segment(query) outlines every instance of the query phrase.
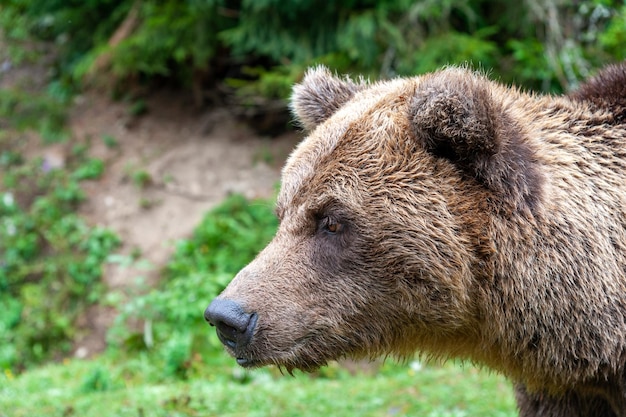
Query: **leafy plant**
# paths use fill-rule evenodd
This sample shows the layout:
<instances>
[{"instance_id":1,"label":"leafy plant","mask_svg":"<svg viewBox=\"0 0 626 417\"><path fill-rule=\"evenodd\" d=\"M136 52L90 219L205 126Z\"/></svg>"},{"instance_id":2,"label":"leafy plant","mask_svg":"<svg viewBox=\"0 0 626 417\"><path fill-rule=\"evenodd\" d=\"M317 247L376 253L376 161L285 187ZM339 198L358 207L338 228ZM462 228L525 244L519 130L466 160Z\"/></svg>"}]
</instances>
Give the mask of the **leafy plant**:
<instances>
[{"instance_id":1,"label":"leafy plant","mask_svg":"<svg viewBox=\"0 0 626 417\"><path fill-rule=\"evenodd\" d=\"M101 173L102 167L100 160L73 161L68 170L48 168L42 159L26 160L9 158L2 177L4 191L0 195L0 305L6 313L0 316L0 367L19 369L65 353L69 350L75 330L74 323L79 314L88 306L96 302L101 292L100 279L104 260L120 241L108 230L90 227L74 213L84 196L78 181L87 178L93 178ZM11 154L8 148L3 154Z\"/></svg>"},{"instance_id":2,"label":"leafy plant","mask_svg":"<svg viewBox=\"0 0 626 417\"><path fill-rule=\"evenodd\" d=\"M611 55L618 59L626 59L626 52L623 47L626 42L626 5L622 5L620 9L615 12L605 31L600 34L599 36L601 44L604 46Z\"/></svg>"},{"instance_id":3,"label":"leafy plant","mask_svg":"<svg viewBox=\"0 0 626 417\"><path fill-rule=\"evenodd\" d=\"M95 158L90 158L82 164L72 173L72 177L77 180L95 179L99 178L102 174L104 170L104 163L102 160Z\"/></svg>"},{"instance_id":4,"label":"leafy plant","mask_svg":"<svg viewBox=\"0 0 626 417\"><path fill-rule=\"evenodd\" d=\"M153 181L152 176L146 170L142 169L137 169L130 173L130 176L134 185L140 189L144 189L150 185Z\"/></svg>"},{"instance_id":5,"label":"leafy plant","mask_svg":"<svg viewBox=\"0 0 626 417\"><path fill-rule=\"evenodd\" d=\"M107 148L112 149L117 148L119 145L118 140L113 136L109 134L104 134L101 138L102 142L106 145Z\"/></svg>"},{"instance_id":6,"label":"leafy plant","mask_svg":"<svg viewBox=\"0 0 626 417\"><path fill-rule=\"evenodd\" d=\"M265 106L265 102L256 103L250 95L286 99L291 84L300 78L306 66L324 62L339 72L360 73L373 78L415 74L433 70L443 65L470 62L475 66L492 70L498 78L534 89L561 91L574 85L595 67L608 60L623 59L624 3L616 0L586 0L578 2L521 2L506 4L492 0L423 0L418 2L403 0L366 1L362 0L316 2L311 0L292 2L273 0L211 0L182 2L173 0L99 0L79 1L9 0L0 14L0 26L11 41L22 41L32 36L57 43L59 50L59 68L56 84L59 91L74 83L100 76L110 84L112 79L122 83L153 82L158 86L165 78L192 89L199 101L206 96L203 90L218 84L220 92L241 100L244 106ZM132 112L142 112L144 106L133 107Z\"/></svg>"},{"instance_id":7,"label":"leafy plant","mask_svg":"<svg viewBox=\"0 0 626 417\"><path fill-rule=\"evenodd\" d=\"M83 378L82 385L80 391L86 393L105 391L112 389L112 381L110 373L107 368L100 366L96 366L91 369L89 373Z\"/></svg>"},{"instance_id":8,"label":"leafy plant","mask_svg":"<svg viewBox=\"0 0 626 417\"><path fill-rule=\"evenodd\" d=\"M275 233L277 225L277 220L273 212L272 203L264 200L249 201L242 196L234 194L230 196L221 204L209 212L195 230L191 239L181 241L177 243L175 255L165 268L166 277L174 278L196 274L222 274L233 275L251 261L254 257L271 239ZM214 291L221 291L221 287L215 287Z\"/></svg>"},{"instance_id":9,"label":"leafy plant","mask_svg":"<svg viewBox=\"0 0 626 417\"><path fill-rule=\"evenodd\" d=\"M67 133L65 129L66 113L66 105L63 101L45 93L31 93L17 89L0 89L0 125L7 129L14 129L20 131L31 129L39 133L46 142L56 142L61 141L67 138Z\"/></svg>"}]
</instances>

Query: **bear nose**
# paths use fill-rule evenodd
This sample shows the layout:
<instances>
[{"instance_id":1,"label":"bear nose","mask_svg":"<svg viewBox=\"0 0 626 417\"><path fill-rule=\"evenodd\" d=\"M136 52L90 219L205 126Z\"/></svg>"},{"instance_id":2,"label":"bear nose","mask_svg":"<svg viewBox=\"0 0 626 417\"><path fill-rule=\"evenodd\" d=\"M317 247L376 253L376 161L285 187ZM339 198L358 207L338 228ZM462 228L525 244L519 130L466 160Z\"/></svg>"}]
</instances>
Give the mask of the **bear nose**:
<instances>
[{"instance_id":1,"label":"bear nose","mask_svg":"<svg viewBox=\"0 0 626 417\"><path fill-rule=\"evenodd\" d=\"M239 303L231 300L219 299L219 298L212 301L204 313L205 320L216 327L218 337L224 345L234 350L245 347L250 341L257 321L257 315L254 313L250 314L245 312Z\"/></svg>"}]
</instances>

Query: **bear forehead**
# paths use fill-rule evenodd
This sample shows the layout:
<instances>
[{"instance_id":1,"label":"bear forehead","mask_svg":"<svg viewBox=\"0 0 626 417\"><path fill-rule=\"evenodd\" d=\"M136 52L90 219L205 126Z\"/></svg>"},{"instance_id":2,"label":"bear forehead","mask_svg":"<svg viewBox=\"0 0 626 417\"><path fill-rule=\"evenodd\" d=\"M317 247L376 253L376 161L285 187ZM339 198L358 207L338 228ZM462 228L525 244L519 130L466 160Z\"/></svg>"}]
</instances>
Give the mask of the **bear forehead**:
<instances>
[{"instance_id":1,"label":"bear forehead","mask_svg":"<svg viewBox=\"0 0 626 417\"><path fill-rule=\"evenodd\" d=\"M408 124L408 101L415 91L419 82L419 78L399 79L375 83L358 93L334 114L318 126L294 149L283 168L281 189L278 198L278 208L289 206L302 187L310 183L323 166L333 159L333 153L339 145L352 145L353 153L366 152L366 149L358 149L366 140L379 140L381 135L392 134ZM354 132L359 132L360 140L356 142L352 136Z\"/></svg>"}]
</instances>

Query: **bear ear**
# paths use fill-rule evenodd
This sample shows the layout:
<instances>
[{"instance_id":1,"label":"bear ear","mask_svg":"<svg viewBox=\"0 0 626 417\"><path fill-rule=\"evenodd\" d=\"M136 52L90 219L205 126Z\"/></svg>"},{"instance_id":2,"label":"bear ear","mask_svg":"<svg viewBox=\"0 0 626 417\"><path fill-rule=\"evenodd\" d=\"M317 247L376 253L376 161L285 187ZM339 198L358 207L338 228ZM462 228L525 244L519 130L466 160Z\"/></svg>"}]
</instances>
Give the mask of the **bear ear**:
<instances>
[{"instance_id":1,"label":"bear ear","mask_svg":"<svg viewBox=\"0 0 626 417\"><path fill-rule=\"evenodd\" d=\"M302 82L294 86L290 105L293 113L305 130L310 131L329 117L335 112L344 104L352 98L354 94L362 88L364 83L356 84L348 78L342 79L335 76L324 66L318 66L307 71Z\"/></svg>"},{"instance_id":2,"label":"bear ear","mask_svg":"<svg viewBox=\"0 0 626 417\"><path fill-rule=\"evenodd\" d=\"M539 195L541 183L534 150L528 142L522 130L498 98L502 93L501 88L481 75L463 68L451 68L426 76L420 81L410 104L411 122L416 137L427 151L436 156L447 159L495 193L510 208L518 208L522 205L534 206ZM512 90L507 94L518 94Z\"/></svg>"},{"instance_id":3,"label":"bear ear","mask_svg":"<svg viewBox=\"0 0 626 417\"><path fill-rule=\"evenodd\" d=\"M498 113L487 81L468 71L460 69L448 69L424 78L419 85L411 103L412 123L417 137L426 149L437 156L445 157L458 163L471 165L480 160L485 160L501 151L502 143L497 131L500 118L504 116Z\"/></svg>"}]
</instances>

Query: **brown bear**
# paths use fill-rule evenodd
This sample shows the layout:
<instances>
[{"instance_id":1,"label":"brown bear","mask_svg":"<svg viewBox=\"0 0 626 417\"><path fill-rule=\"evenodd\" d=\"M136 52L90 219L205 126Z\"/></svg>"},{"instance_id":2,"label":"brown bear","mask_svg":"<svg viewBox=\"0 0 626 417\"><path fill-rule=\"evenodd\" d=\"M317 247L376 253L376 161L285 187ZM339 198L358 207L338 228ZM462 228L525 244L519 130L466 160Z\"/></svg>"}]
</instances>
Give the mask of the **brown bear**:
<instances>
[{"instance_id":1,"label":"brown bear","mask_svg":"<svg viewBox=\"0 0 626 417\"><path fill-rule=\"evenodd\" d=\"M372 357L389 354L404 358L419 352L437 357L457 357L483 364L504 374L513 381L521 416L626 416L626 63L610 66L570 96L535 95L504 86L465 68L452 67L424 76L373 83L337 77L321 66L308 72L302 83L293 88L292 109L308 135L293 152L284 167L276 211L281 222L275 238L206 309L204 318L214 325L228 352L245 368L273 364L288 370L312 371L332 360L345 357Z\"/></svg>"}]
</instances>

